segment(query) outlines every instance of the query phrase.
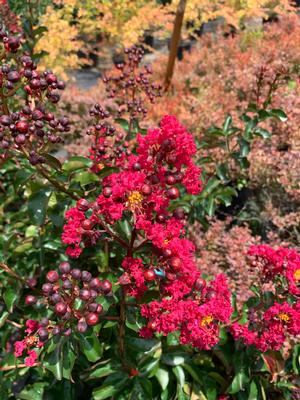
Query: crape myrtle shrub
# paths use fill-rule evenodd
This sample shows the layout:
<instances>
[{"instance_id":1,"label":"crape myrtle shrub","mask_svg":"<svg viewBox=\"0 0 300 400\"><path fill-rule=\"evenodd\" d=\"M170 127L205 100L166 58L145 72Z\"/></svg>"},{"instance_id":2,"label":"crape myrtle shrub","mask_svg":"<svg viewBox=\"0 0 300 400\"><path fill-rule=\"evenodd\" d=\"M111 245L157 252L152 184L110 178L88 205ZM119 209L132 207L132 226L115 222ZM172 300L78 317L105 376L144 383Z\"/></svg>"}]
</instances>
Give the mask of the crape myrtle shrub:
<instances>
[{"instance_id":1,"label":"crape myrtle shrub","mask_svg":"<svg viewBox=\"0 0 300 400\"><path fill-rule=\"evenodd\" d=\"M227 163L207 168L200 145L174 115L163 115L157 127L144 130L143 125L150 104L161 97L161 87L151 81L151 71L148 67L138 68L144 51L137 47L126 49L124 63L117 65L117 73L104 79L108 95L114 102L114 108L95 103L90 110L90 124L85 133L92 139L89 156L73 156L62 164L53 154L71 129L69 119L56 111L64 85L51 71L40 72L35 62L22 51L20 39L1 31L1 137L1 230L1 360L1 398L63 398L165 399L290 398L297 393L299 369L299 347L296 343L300 328L300 256L295 249L262 245L249 246L247 262L258 278L251 288L253 296L238 309L225 274L205 277L195 263L195 244L185 236L190 222L198 218L205 226L220 204L229 205L237 192L228 176L231 172ZM255 137L265 140L271 134L260 124L267 119L287 120L284 111L271 106L270 97L277 87L266 82L270 89L263 102L251 103L243 114L241 127L236 127L229 116L221 128L213 127L211 133L220 139L220 149L231 141L231 134L237 134L237 144L234 153L228 149L228 158L237 169L246 170L250 167L247 157ZM287 70L277 71L280 82L286 78ZM265 78L257 84L257 91L265 86Z\"/></svg>"},{"instance_id":2,"label":"crape myrtle shrub","mask_svg":"<svg viewBox=\"0 0 300 400\"><path fill-rule=\"evenodd\" d=\"M298 74L299 58L298 38L300 34L298 16L290 15L280 19L278 23L265 25L264 30L242 32L234 37L224 38L222 34L202 37L195 49L185 56L184 60L177 63L173 85L171 91L153 104L149 111L148 117L144 124L150 126L166 112L176 115L194 135L203 147L199 153L202 157L209 156L205 169L214 168L218 162L222 178L234 180L234 187L239 189L239 197L230 208L218 210L218 220L216 224L207 225L208 232L203 231L203 223L188 228L195 240L199 239L199 264L202 271L210 275L218 271L235 270L231 275L231 282L244 297L248 295L249 281L251 275L245 267L245 255L249 244L253 242L267 242L271 245L299 246L299 118L298 114L299 84ZM268 140L255 140L249 150L248 160L251 165L243 171L229 160L230 174L224 175L223 160L227 158L228 149L220 147L216 131L212 135L208 128L212 125L221 126L227 114L231 115L236 126L241 127L244 122L239 119L250 101L264 102L273 83L276 89L269 98L273 107L283 108L290 117L284 123L272 119L261 124L273 134ZM86 124L86 105L98 101L112 110L115 106L115 98L104 98L107 89L105 83L100 80L98 86L87 93L79 91L76 87L70 87L64 94L66 110L74 121L76 132L74 141L66 146L71 154L86 154L90 141L81 134L82 126ZM164 60L162 56L155 64L153 68L155 75L162 79ZM218 229L222 229L224 241L245 249L240 253L233 251L234 246L218 245L221 241ZM206 251L214 258L214 262L201 262L201 252ZM237 139L233 136L229 147L234 151ZM230 223L223 221L229 213ZM240 229L246 235L238 235ZM263 84L256 90L260 80ZM290 71L287 76L285 70Z\"/></svg>"}]
</instances>

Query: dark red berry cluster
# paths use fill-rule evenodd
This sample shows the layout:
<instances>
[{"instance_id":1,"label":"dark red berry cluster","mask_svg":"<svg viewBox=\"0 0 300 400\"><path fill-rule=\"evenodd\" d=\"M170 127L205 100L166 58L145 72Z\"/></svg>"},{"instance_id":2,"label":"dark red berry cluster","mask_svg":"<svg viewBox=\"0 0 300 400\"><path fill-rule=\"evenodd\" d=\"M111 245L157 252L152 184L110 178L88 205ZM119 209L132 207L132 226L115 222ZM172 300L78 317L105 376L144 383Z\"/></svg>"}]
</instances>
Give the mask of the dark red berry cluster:
<instances>
[{"instance_id":1,"label":"dark red berry cluster","mask_svg":"<svg viewBox=\"0 0 300 400\"><path fill-rule=\"evenodd\" d=\"M154 102L156 98L161 96L161 85L151 82L150 77L152 73L151 68L147 66L141 68L140 65L144 52L142 48L134 46L125 50L124 62L116 65L116 70L110 75L103 78L108 97L114 100L116 108L108 109L96 103L90 110L90 114L95 120L94 125L86 131L90 135L94 135L95 139L94 143L91 149L91 158L97 163L103 163L107 165L114 164L114 160L117 160L130 153L127 138L133 129L137 129L138 121L142 120L147 114L147 109L146 105L147 101ZM120 117L128 119L128 126L125 130L126 134L114 125L113 119L120 118Z\"/></svg>"},{"instance_id":2,"label":"dark red berry cluster","mask_svg":"<svg viewBox=\"0 0 300 400\"><path fill-rule=\"evenodd\" d=\"M99 321L100 315L103 311L103 307L99 302L99 296L111 295L112 291L112 283L108 280L101 280L95 277L88 271L84 271L74 268L73 270L68 262L62 262L59 266L59 272L55 270L49 271L46 276L47 282L43 284L42 291L47 303L59 319L59 323L55 326L54 333L58 333L67 330L71 333L73 327L76 325L79 332L85 332L89 326L95 326ZM35 296L26 296L26 304L35 304L37 300Z\"/></svg>"},{"instance_id":3,"label":"dark red berry cluster","mask_svg":"<svg viewBox=\"0 0 300 400\"><path fill-rule=\"evenodd\" d=\"M68 117L56 118L55 115L47 110L46 105L47 101L54 104L60 100L59 90L63 90L65 86L51 71L39 72L36 64L28 54L19 51L20 45L20 38L15 36L7 36L1 30L0 37L0 45L2 43L2 58L3 62L0 71L1 112L0 121L0 148L7 150L11 148L23 151L27 156L32 164L43 163L45 160L41 154L46 151L49 144L57 143L62 140L60 134L70 130L69 121ZM24 104L18 109L16 109L15 97L18 96L18 104Z\"/></svg>"}]
</instances>

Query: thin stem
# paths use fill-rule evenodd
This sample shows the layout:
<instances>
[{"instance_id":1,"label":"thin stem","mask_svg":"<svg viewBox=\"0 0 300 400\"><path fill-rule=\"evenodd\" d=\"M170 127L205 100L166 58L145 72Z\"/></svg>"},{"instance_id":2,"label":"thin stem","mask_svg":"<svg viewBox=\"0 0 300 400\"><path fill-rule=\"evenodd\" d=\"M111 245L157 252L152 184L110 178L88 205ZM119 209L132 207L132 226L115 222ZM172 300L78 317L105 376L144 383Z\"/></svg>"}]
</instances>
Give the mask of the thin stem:
<instances>
[{"instance_id":1,"label":"thin stem","mask_svg":"<svg viewBox=\"0 0 300 400\"><path fill-rule=\"evenodd\" d=\"M10 320L6 319L6 321L5 322L10 324L18 328L22 328L23 326L22 325Z\"/></svg>"},{"instance_id":2,"label":"thin stem","mask_svg":"<svg viewBox=\"0 0 300 400\"><path fill-rule=\"evenodd\" d=\"M114 239L125 248L128 249L129 247L127 243L113 231L108 227L102 219L99 222L105 231Z\"/></svg>"},{"instance_id":3,"label":"thin stem","mask_svg":"<svg viewBox=\"0 0 300 400\"><path fill-rule=\"evenodd\" d=\"M55 179L42 165L36 165L36 167L37 171L55 187L60 191L66 194L74 200L78 201L80 198L75 194L71 191L65 188L63 184ZM27 150L23 147L20 146L20 148L23 153L26 157L28 160L29 158L29 154Z\"/></svg>"},{"instance_id":4,"label":"thin stem","mask_svg":"<svg viewBox=\"0 0 300 400\"><path fill-rule=\"evenodd\" d=\"M19 365L7 366L0 367L0 371L8 371L21 368L27 368L29 367L25 364L17 364ZM33 367L38 366L41 364L39 363L34 363L32 366Z\"/></svg>"},{"instance_id":5,"label":"thin stem","mask_svg":"<svg viewBox=\"0 0 300 400\"><path fill-rule=\"evenodd\" d=\"M40 165L36 165L36 168L41 175L45 178L55 187L60 191L63 192L73 199L73 200L77 201L81 198L69 190L65 188L63 184L62 184L50 175L46 169Z\"/></svg>"},{"instance_id":6,"label":"thin stem","mask_svg":"<svg viewBox=\"0 0 300 400\"><path fill-rule=\"evenodd\" d=\"M10 268L5 264L1 262L0 263L0 268L2 269L12 277L18 280L23 283L26 283L26 280L19 275Z\"/></svg>"}]
</instances>

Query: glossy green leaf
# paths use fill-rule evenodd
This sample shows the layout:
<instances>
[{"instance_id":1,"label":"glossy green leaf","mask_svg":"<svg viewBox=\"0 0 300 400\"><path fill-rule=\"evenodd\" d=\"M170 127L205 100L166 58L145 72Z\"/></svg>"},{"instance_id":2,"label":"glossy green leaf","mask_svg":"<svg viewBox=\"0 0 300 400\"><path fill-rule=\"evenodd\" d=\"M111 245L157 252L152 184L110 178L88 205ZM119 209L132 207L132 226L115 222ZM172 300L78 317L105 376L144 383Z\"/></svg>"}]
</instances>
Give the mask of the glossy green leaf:
<instances>
[{"instance_id":1,"label":"glossy green leaf","mask_svg":"<svg viewBox=\"0 0 300 400\"><path fill-rule=\"evenodd\" d=\"M101 387L94 389L93 394L93 399L96 400L103 400L111 397L115 395L119 392L125 387L129 380L128 374L127 374L123 372L115 372L117 373L111 375L105 380L103 385Z\"/></svg>"},{"instance_id":2,"label":"glossy green leaf","mask_svg":"<svg viewBox=\"0 0 300 400\"><path fill-rule=\"evenodd\" d=\"M72 157L67 161L63 164L62 169L67 172L71 172L76 170L90 168L92 165L92 160L89 159L89 158L81 156L76 156Z\"/></svg>"},{"instance_id":3,"label":"glossy green leaf","mask_svg":"<svg viewBox=\"0 0 300 400\"><path fill-rule=\"evenodd\" d=\"M166 365L175 366L184 364L189 358L188 354L183 352L175 352L173 353L167 353L163 354L162 359L161 357L162 362L166 364Z\"/></svg>"},{"instance_id":4,"label":"glossy green leaf","mask_svg":"<svg viewBox=\"0 0 300 400\"><path fill-rule=\"evenodd\" d=\"M27 400L43 400L44 392L44 388L47 384L46 382L42 383L43 382L39 382L32 385L29 385L18 394L18 399Z\"/></svg>"},{"instance_id":5,"label":"glossy green leaf","mask_svg":"<svg viewBox=\"0 0 300 400\"><path fill-rule=\"evenodd\" d=\"M270 113L272 116L277 118L278 119L282 122L288 121L287 120L288 118L284 111L280 109L272 109L271 108Z\"/></svg>"},{"instance_id":6,"label":"glossy green leaf","mask_svg":"<svg viewBox=\"0 0 300 400\"><path fill-rule=\"evenodd\" d=\"M88 336L78 333L77 335L79 339L80 347L82 351L85 355L89 361L94 362L98 361L102 356L103 350L98 338L94 333L89 336Z\"/></svg>"},{"instance_id":7,"label":"glossy green leaf","mask_svg":"<svg viewBox=\"0 0 300 400\"><path fill-rule=\"evenodd\" d=\"M78 182L79 182L81 186L84 186L90 184L94 182L99 182L99 178L96 174L86 171L82 171L84 172L77 173L73 181Z\"/></svg>"},{"instance_id":8,"label":"glossy green leaf","mask_svg":"<svg viewBox=\"0 0 300 400\"><path fill-rule=\"evenodd\" d=\"M169 373L168 369L164 367L160 367L157 371L155 375L158 381L162 388L162 390L165 390L167 388L169 381Z\"/></svg>"},{"instance_id":9,"label":"glossy green leaf","mask_svg":"<svg viewBox=\"0 0 300 400\"><path fill-rule=\"evenodd\" d=\"M60 171L62 169L62 165L60 161L57 158L50 154L46 153L47 154L42 154L45 159L46 159L46 163L53 168L58 171Z\"/></svg>"},{"instance_id":10,"label":"glossy green leaf","mask_svg":"<svg viewBox=\"0 0 300 400\"><path fill-rule=\"evenodd\" d=\"M4 290L3 297L3 298L9 312L12 313L14 304L15 304L18 299L19 293L19 292L16 287L9 286Z\"/></svg>"},{"instance_id":11,"label":"glossy green leaf","mask_svg":"<svg viewBox=\"0 0 300 400\"><path fill-rule=\"evenodd\" d=\"M28 203L28 213L31 220L33 222L38 225L42 225L45 221L47 208L49 199L52 192L48 189L44 189L37 192L30 196Z\"/></svg>"},{"instance_id":12,"label":"glossy green leaf","mask_svg":"<svg viewBox=\"0 0 300 400\"><path fill-rule=\"evenodd\" d=\"M97 379L104 377L116 372L116 366L114 364L110 362L105 365L94 369L89 373L86 379L86 380Z\"/></svg>"},{"instance_id":13,"label":"glossy green leaf","mask_svg":"<svg viewBox=\"0 0 300 400\"><path fill-rule=\"evenodd\" d=\"M258 388L255 382L256 381L251 381L249 394L248 399L249 400L257 400L258 398Z\"/></svg>"},{"instance_id":14,"label":"glossy green leaf","mask_svg":"<svg viewBox=\"0 0 300 400\"><path fill-rule=\"evenodd\" d=\"M260 127L258 127L255 131L254 133L258 136L262 137L264 139L269 139L271 136L270 132L267 130Z\"/></svg>"},{"instance_id":15,"label":"glossy green leaf","mask_svg":"<svg viewBox=\"0 0 300 400\"><path fill-rule=\"evenodd\" d=\"M239 371L235 376L227 392L231 394L234 394L245 389L246 385L249 381L249 377L243 371Z\"/></svg>"},{"instance_id":16,"label":"glossy green leaf","mask_svg":"<svg viewBox=\"0 0 300 400\"><path fill-rule=\"evenodd\" d=\"M185 375L184 371L182 367L178 365L178 366L172 368L172 370L176 378L177 382L178 383L180 388L182 389L184 385L185 381Z\"/></svg>"},{"instance_id":17,"label":"glossy green leaf","mask_svg":"<svg viewBox=\"0 0 300 400\"><path fill-rule=\"evenodd\" d=\"M119 124L127 133L129 130L129 123L126 119L122 118L116 118L115 121L115 123Z\"/></svg>"}]
</instances>

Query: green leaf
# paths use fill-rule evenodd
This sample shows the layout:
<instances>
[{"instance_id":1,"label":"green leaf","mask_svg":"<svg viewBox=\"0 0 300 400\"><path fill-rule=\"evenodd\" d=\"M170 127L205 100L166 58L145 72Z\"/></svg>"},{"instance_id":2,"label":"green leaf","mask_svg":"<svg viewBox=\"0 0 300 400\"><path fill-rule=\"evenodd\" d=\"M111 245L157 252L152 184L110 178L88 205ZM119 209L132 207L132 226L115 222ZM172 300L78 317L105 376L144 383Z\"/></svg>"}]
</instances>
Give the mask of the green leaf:
<instances>
[{"instance_id":1,"label":"green leaf","mask_svg":"<svg viewBox=\"0 0 300 400\"><path fill-rule=\"evenodd\" d=\"M175 366L177 367L173 367L172 370L176 378L180 388L183 388L185 381L185 374L183 368L180 366Z\"/></svg>"},{"instance_id":2,"label":"green leaf","mask_svg":"<svg viewBox=\"0 0 300 400\"><path fill-rule=\"evenodd\" d=\"M126 344L134 350L137 351L149 352L154 350L160 347L161 343L160 340L156 339L146 339L130 337L126 337L125 340L126 340Z\"/></svg>"},{"instance_id":3,"label":"green leaf","mask_svg":"<svg viewBox=\"0 0 300 400\"><path fill-rule=\"evenodd\" d=\"M176 366L184 364L189 358L190 357L186 354L188 353L180 352L175 352L173 353L166 353L162 356L161 360L164 364L172 366Z\"/></svg>"},{"instance_id":4,"label":"green leaf","mask_svg":"<svg viewBox=\"0 0 300 400\"><path fill-rule=\"evenodd\" d=\"M16 191L28 181L34 174L33 172L26 169L20 169L19 172L18 170L14 176L13 184Z\"/></svg>"},{"instance_id":5,"label":"green leaf","mask_svg":"<svg viewBox=\"0 0 300 400\"><path fill-rule=\"evenodd\" d=\"M129 130L129 123L126 119L120 118L116 118L115 121L115 123L119 124L127 133Z\"/></svg>"},{"instance_id":6,"label":"green leaf","mask_svg":"<svg viewBox=\"0 0 300 400\"><path fill-rule=\"evenodd\" d=\"M98 379L109 375L115 372L117 367L110 362L109 363L105 365L95 369L91 371L85 380Z\"/></svg>"},{"instance_id":7,"label":"green leaf","mask_svg":"<svg viewBox=\"0 0 300 400\"><path fill-rule=\"evenodd\" d=\"M8 319L9 313L7 311L3 311L0 316L0 328L5 324L7 317Z\"/></svg>"},{"instance_id":8,"label":"green leaf","mask_svg":"<svg viewBox=\"0 0 300 400\"><path fill-rule=\"evenodd\" d=\"M224 136L224 134L223 130L217 127L213 127L215 126L208 128L205 133L206 135L217 136Z\"/></svg>"},{"instance_id":9,"label":"green leaf","mask_svg":"<svg viewBox=\"0 0 300 400\"><path fill-rule=\"evenodd\" d=\"M76 182L79 182L81 186L84 186L94 182L99 182L99 178L96 174L86 171L82 171L84 172L77 173L74 179L72 179Z\"/></svg>"},{"instance_id":10,"label":"green leaf","mask_svg":"<svg viewBox=\"0 0 300 400\"><path fill-rule=\"evenodd\" d=\"M228 167L227 163L223 163L223 164L218 165L216 171L217 176L218 176L221 180L226 182L228 179Z\"/></svg>"},{"instance_id":11,"label":"green leaf","mask_svg":"<svg viewBox=\"0 0 300 400\"><path fill-rule=\"evenodd\" d=\"M16 287L8 287L4 290L3 297L3 298L9 312L10 313L12 313L14 304L15 304L18 298L19 294L19 292Z\"/></svg>"},{"instance_id":12,"label":"green leaf","mask_svg":"<svg viewBox=\"0 0 300 400\"><path fill-rule=\"evenodd\" d=\"M42 383L43 382L39 382L32 385L29 385L18 394L18 399L27 400L43 400L44 391L44 387L48 384L46 382Z\"/></svg>"},{"instance_id":13,"label":"green leaf","mask_svg":"<svg viewBox=\"0 0 300 400\"><path fill-rule=\"evenodd\" d=\"M258 398L258 389L256 384L255 381L251 381L249 394L248 399L249 400L257 400Z\"/></svg>"},{"instance_id":14,"label":"green leaf","mask_svg":"<svg viewBox=\"0 0 300 400\"><path fill-rule=\"evenodd\" d=\"M249 382L249 378L243 371L239 371L235 376L227 392L230 394L234 394L239 392L240 391L244 390L246 385Z\"/></svg>"},{"instance_id":15,"label":"green leaf","mask_svg":"<svg viewBox=\"0 0 300 400\"><path fill-rule=\"evenodd\" d=\"M28 203L28 213L31 220L33 222L38 225L42 225L45 221L47 208L49 200L51 193L50 189L46 188L48 189L40 190L37 192L30 196Z\"/></svg>"},{"instance_id":16,"label":"green leaf","mask_svg":"<svg viewBox=\"0 0 300 400\"><path fill-rule=\"evenodd\" d=\"M258 115L260 121L262 121L270 117L272 115L269 112L263 109L261 110L259 110Z\"/></svg>"},{"instance_id":17,"label":"green leaf","mask_svg":"<svg viewBox=\"0 0 300 400\"><path fill-rule=\"evenodd\" d=\"M254 132L254 134L263 138L264 139L269 139L271 136L270 132L267 130L260 127L258 127Z\"/></svg>"},{"instance_id":18,"label":"green leaf","mask_svg":"<svg viewBox=\"0 0 300 400\"><path fill-rule=\"evenodd\" d=\"M227 135L227 134L232 123L232 118L229 114L226 119L223 126L223 130L225 134L226 137Z\"/></svg>"},{"instance_id":19,"label":"green leaf","mask_svg":"<svg viewBox=\"0 0 300 400\"><path fill-rule=\"evenodd\" d=\"M210 194L214 189L220 185L221 181L218 179L214 177L211 177L208 182L205 186L203 191L202 192L202 196Z\"/></svg>"},{"instance_id":20,"label":"green leaf","mask_svg":"<svg viewBox=\"0 0 300 400\"><path fill-rule=\"evenodd\" d=\"M208 200L206 207L206 211L209 216L212 216L214 213L216 208L215 197L212 195L211 195Z\"/></svg>"},{"instance_id":21,"label":"green leaf","mask_svg":"<svg viewBox=\"0 0 300 400\"><path fill-rule=\"evenodd\" d=\"M249 154L250 150L250 143L246 140L243 138L242 137L239 141L240 149L240 153L241 157L245 157Z\"/></svg>"},{"instance_id":22,"label":"green leaf","mask_svg":"<svg viewBox=\"0 0 300 400\"><path fill-rule=\"evenodd\" d=\"M62 169L67 172L71 172L76 170L90 168L92 165L92 160L89 159L89 158L81 156L76 156L72 157L67 161L63 164Z\"/></svg>"},{"instance_id":23,"label":"green leaf","mask_svg":"<svg viewBox=\"0 0 300 400\"><path fill-rule=\"evenodd\" d=\"M56 341L54 350L50 352L50 354L45 355L43 364L45 368L52 372L57 380L62 380L63 376L63 368L62 347L62 340L63 339L60 338L54 339L55 343Z\"/></svg>"},{"instance_id":24,"label":"green leaf","mask_svg":"<svg viewBox=\"0 0 300 400\"><path fill-rule=\"evenodd\" d=\"M166 368L162 367L160 367L157 371L155 375L162 388L163 392L167 387L169 382L169 372Z\"/></svg>"},{"instance_id":25,"label":"green leaf","mask_svg":"<svg viewBox=\"0 0 300 400\"><path fill-rule=\"evenodd\" d=\"M66 379L71 380L71 375L73 367L74 367L76 356L73 350L69 341L67 341L63 347L62 355L62 359L63 377Z\"/></svg>"},{"instance_id":26,"label":"green leaf","mask_svg":"<svg viewBox=\"0 0 300 400\"><path fill-rule=\"evenodd\" d=\"M105 380L103 385L101 387L94 389L93 394L93 399L96 400L101 400L106 399L115 395L119 392L124 389L124 388L128 382L129 379L127 374L123 372L115 372L117 373L111 375Z\"/></svg>"},{"instance_id":27,"label":"green leaf","mask_svg":"<svg viewBox=\"0 0 300 400\"><path fill-rule=\"evenodd\" d=\"M268 112L270 112L271 116L275 117L281 121L282 122L288 121L287 120L288 118L284 111L280 109L272 109Z\"/></svg>"},{"instance_id":28,"label":"green leaf","mask_svg":"<svg viewBox=\"0 0 300 400\"><path fill-rule=\"evenodd\" d=\"M99 360L102 356L103 352L103 349L97 337L94 333L89 336L88 336L78 333L77 335L79 339L80 347L82 351L90 362L95 362Z\"/></svg>"},{"instance_id":29,"label":"green leaf","mask_svg":"<svg viewBox=\"0 0 300 400\"><path fill-rule=\"evenodd\" d=\"M53 168L57 171L60 171L62 169L62 165L60 161L56 158L50 154L46 153L47 154L42 154L43 156L46 160L47 164Z\"/></svg>"}]
</instances>

